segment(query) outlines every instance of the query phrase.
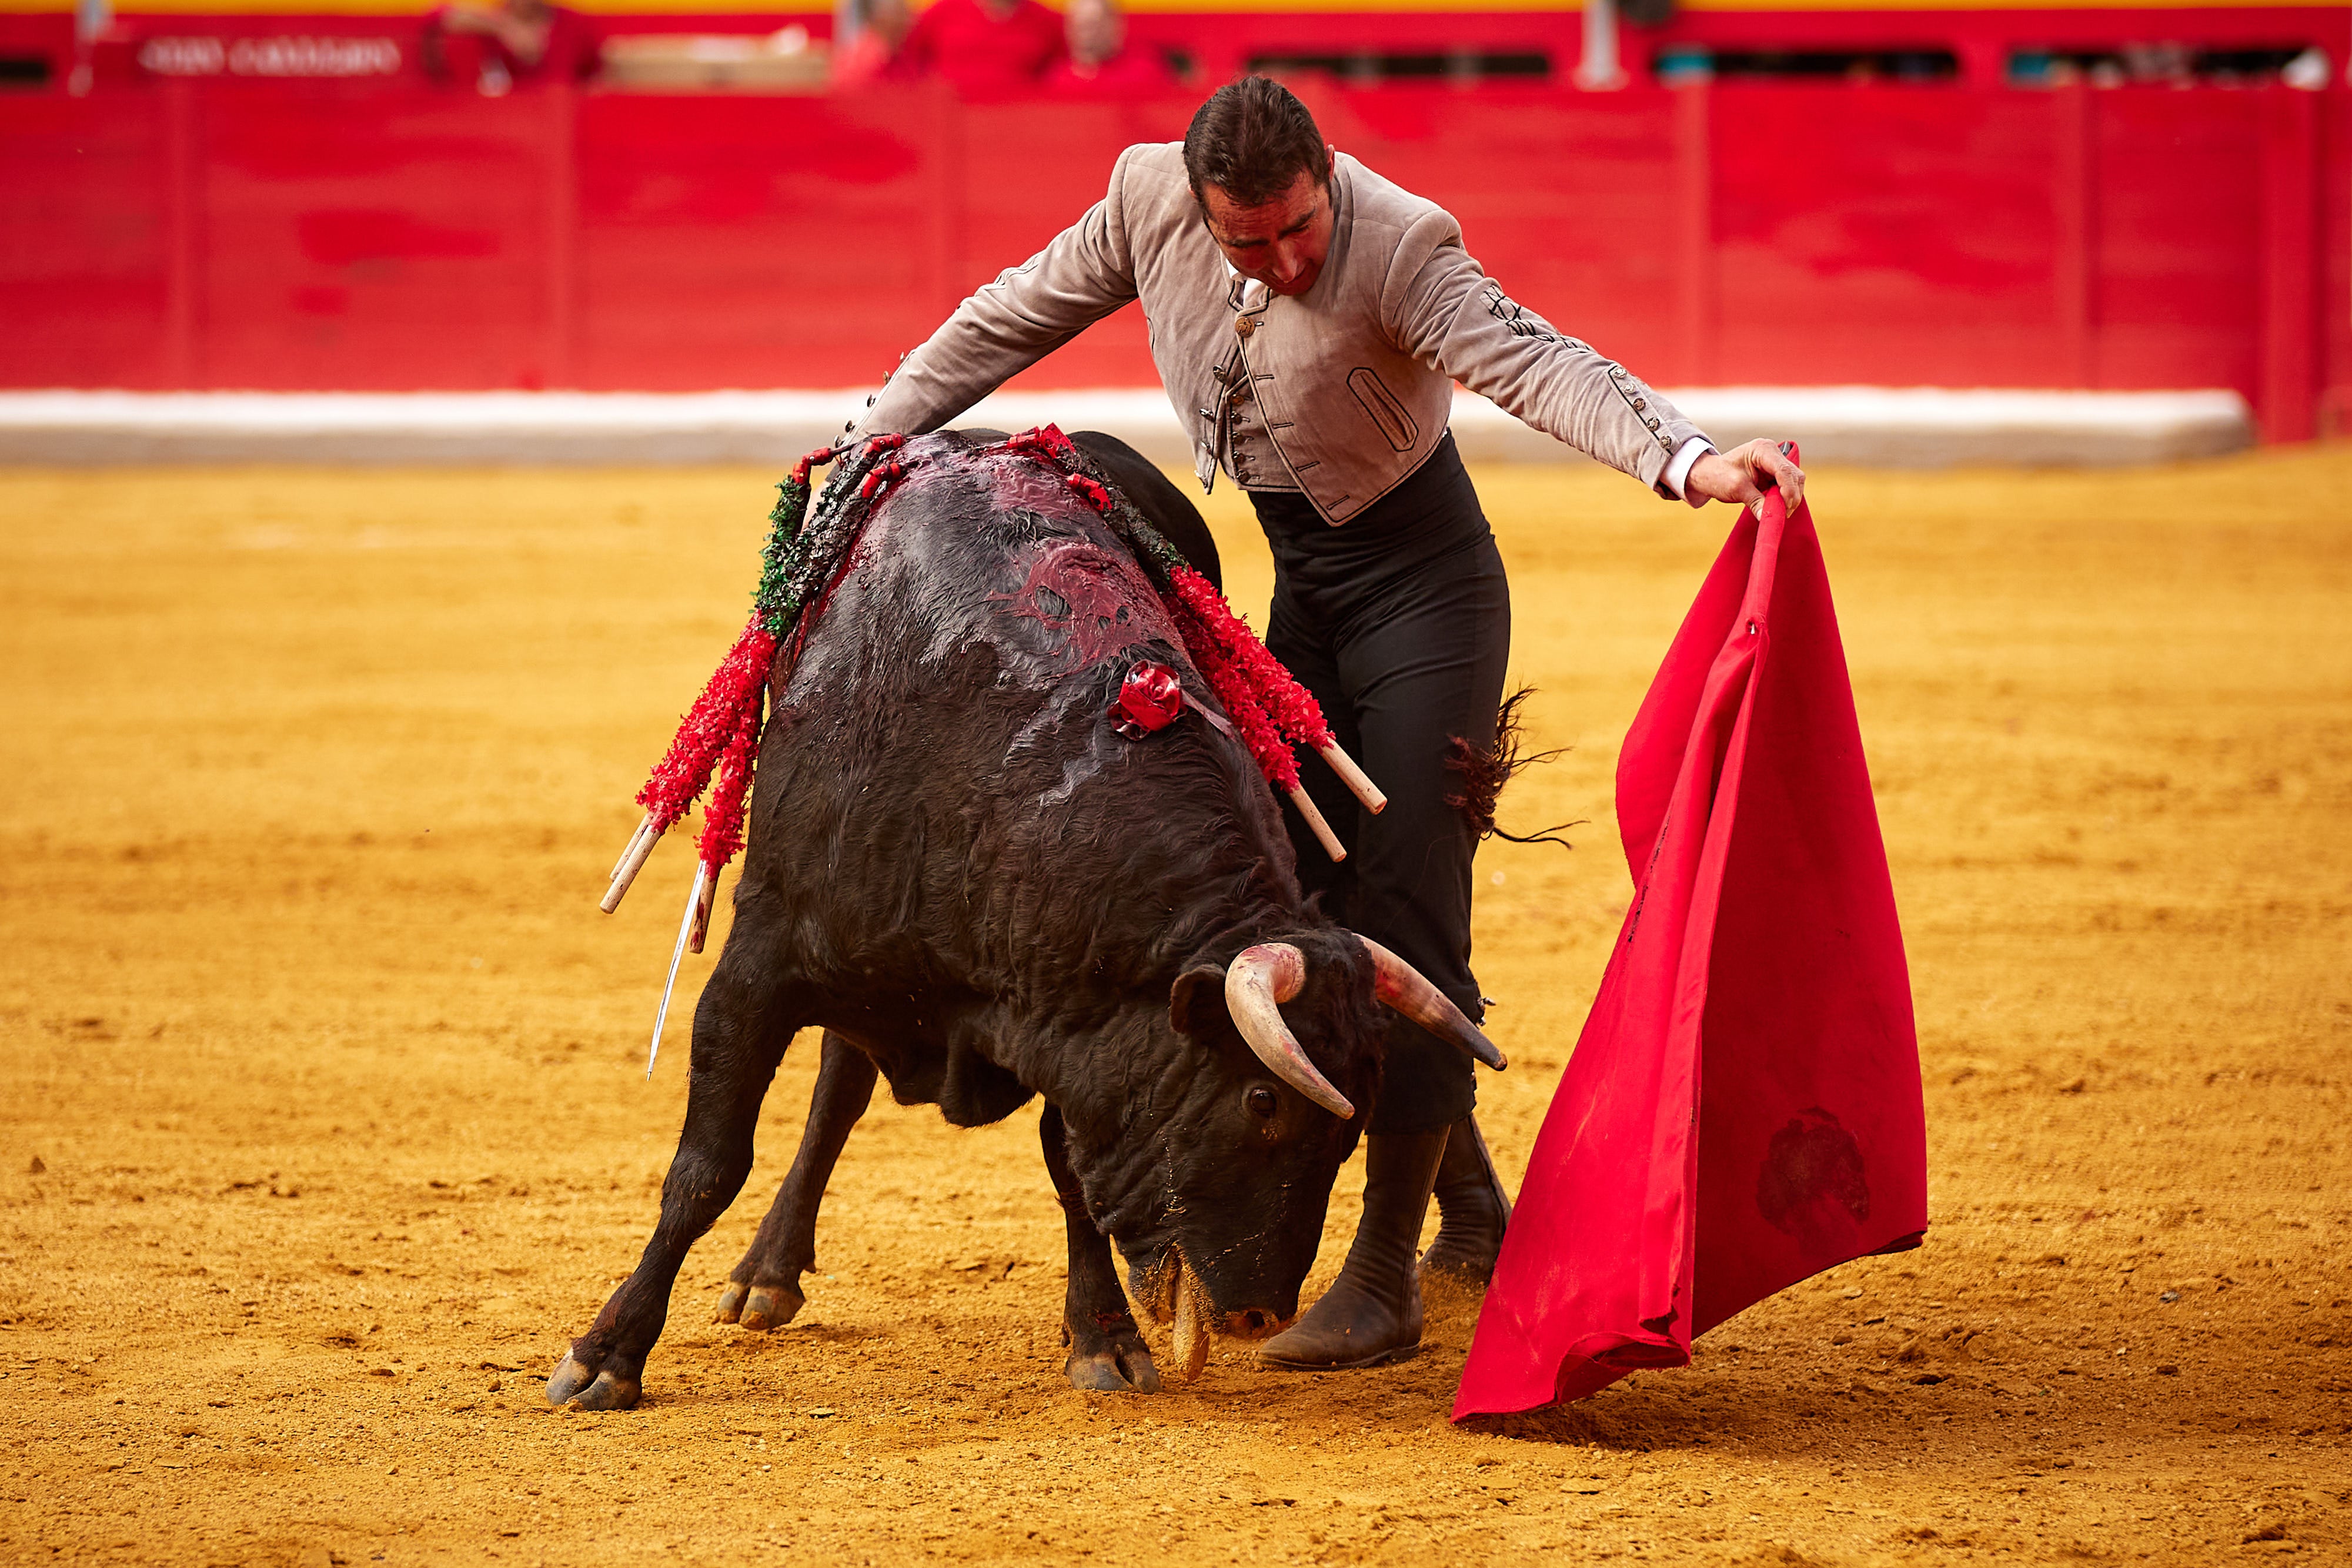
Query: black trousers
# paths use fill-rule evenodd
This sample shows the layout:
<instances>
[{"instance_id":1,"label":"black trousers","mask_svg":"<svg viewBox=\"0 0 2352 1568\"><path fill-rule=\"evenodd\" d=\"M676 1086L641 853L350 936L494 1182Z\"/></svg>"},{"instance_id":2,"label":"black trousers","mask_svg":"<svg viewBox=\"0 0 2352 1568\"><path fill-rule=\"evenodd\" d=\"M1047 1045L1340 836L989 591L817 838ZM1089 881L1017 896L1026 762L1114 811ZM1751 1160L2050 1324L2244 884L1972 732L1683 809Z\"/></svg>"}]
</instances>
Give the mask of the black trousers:
<instances>
[{"instance_id":1,"label":"black trousers","mask_svg":"<svg viewBox=\"0 0 2352 1568\"><path fill-rule=\"evenodd\" d=\"M1304 884L1339 921L1400 954L1476 1021L1484 1016L1470 963L1470 916L1475 830L1446 796L1460 794L1459 778L1444 765L1452 737L1491 746L1510 645L1507 580L1490 529L1450 434L1415 473L1356 518L1335 529L1297 492L1252 492L1251 499L1273 551L1276 579L1265 643L1318 700L1337 738L1390 798L1381 815L1366 812L1319 759L1302 758L1301 782L1350 852L1335 865L1295 810L1285 808ZM1368 1127L1374 1134L1431 1132L1470 1113L1476 1097L1468 1058L1402 1018L1391 1020L1384 1085Z\"/></svg>"}]
</instances>

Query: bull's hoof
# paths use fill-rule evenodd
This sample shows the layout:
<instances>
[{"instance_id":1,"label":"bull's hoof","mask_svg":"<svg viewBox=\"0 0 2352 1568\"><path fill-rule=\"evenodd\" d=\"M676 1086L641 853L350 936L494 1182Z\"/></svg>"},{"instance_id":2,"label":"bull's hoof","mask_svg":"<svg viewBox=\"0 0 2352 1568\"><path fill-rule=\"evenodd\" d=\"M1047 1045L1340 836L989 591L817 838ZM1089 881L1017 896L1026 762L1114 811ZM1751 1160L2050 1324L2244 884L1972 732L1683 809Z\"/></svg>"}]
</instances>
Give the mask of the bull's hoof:
<instances>
[{"instance_id":1,"label":"bull's hoof","mask_svg":"<svg viewBox=\"0 0 2352 1568\"><path fill-rule=\"evenodd\" d=\"M1083 1390L1109 1393L1157 1393L1161 1383L1148 1351L1139 1346L1130 1351L1114 1352L1107 1351L1085 1357L1074 1353L1066 1363L1066 1375L1074 1387Z\"/></svg>"},{"instance_id":2,"label":"bull's hoof","mask_svg":"<svg viewBox=\"0 0 2352 1568\"><path fill-rule=\"evenodd\" d=\"M559 1364L547 1386L546 1398L551 1407L597 1411L634 1408L642 1396L639 1380L607 1370L593 1374L568 1353Z\"/></svg>"},{"instance_id":3,"label":"bull's hoof","mask_svg":"<svg viewBox=\"0 0 2352 1568\"><path fill-rule=\"evenodd\" d=\"M1131 1317L1122 1317L1074 1333L1066 1322L1064 1338L1072 1346L1064 1371L1074 1388L1109 1393L1157 1393L1161 1381L1149 1350Z\"/></svg>"},{"instance_id":4,"label":"bull's hoof","mask_svg":"<svg viewBox=\"0 0 2352 1568\"><path fill-rule=\"evenodd\" d=\"M546 1389L546 1397L550 1406L561 1406L593 1382L594 1375L581 1364L567 1352L554 1370Z\"/></svg>"},{"instance_id":5,"label":"bull's hoof","mask_svg":"<svg viewBox=\"0 0 2352 1568\"><path fill-rule=\"evenodd\" d=\"M793 1320L805 1303L805 1296L794 1284L784 1284L752 1288L745 1302L740 1325L749 1332L763 1332L783 1326Z\"/></svg>"},{"instance_id":6,"label":"bull's hoof","mask_svg":"<svg viewBox=\"0 0 2352 1568\"><path fill-rule=\"evenodd\" d=\"M748 1332L766 1332L791 1322L805 1304L805 1297L796 1285L789 1282L768 1285L751 1285L730 1281L722 1294L716 1319L721 1323L738 1323Z\"/></svg>"},{"instance_id":7,"label":"bull's hoof","mask_svg":"<svg viewBox=\"0 0 2352 1568\"><path fill-rule=\"evenodd\" d=\"M642 1391L639 1380L617 1375L608 1370L598 1374L594 1381L567 1402L569 1408L589 1411L624 1410L633 1408L640 1402Z\"/></svg>"}]
</instances>

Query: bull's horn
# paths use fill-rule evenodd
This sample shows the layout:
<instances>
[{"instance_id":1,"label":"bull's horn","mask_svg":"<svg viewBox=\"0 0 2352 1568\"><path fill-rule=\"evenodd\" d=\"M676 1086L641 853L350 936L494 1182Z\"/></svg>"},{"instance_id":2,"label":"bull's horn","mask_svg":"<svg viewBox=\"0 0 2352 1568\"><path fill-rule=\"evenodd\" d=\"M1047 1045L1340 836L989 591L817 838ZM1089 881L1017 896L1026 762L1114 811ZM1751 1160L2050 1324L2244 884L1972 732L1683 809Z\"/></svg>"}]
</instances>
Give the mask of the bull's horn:
<instances>
[{"instance_id":1,"label":"bull's horn","mask_svg":"<svg viewBox=\"0 0 2352 1568\"><path fill-rule=\"evenodd\" d=\"M1376 998L1381 1002L1479 1061L1498 1071L1507 1066L1505 1056L1459 1009L1420 973L1395 954L1360 934L1358 938L1373 962L1376 977Z\"/></svg>"},{"instance_id":2,"label":"bull's horn","mask_svg":"<svg viewBox=\"0 0 2352 1568\"><path fill-rule=\"evenodd\" d=\"M1227 970L1223 989L1229 1011L1244 1041L1271 1071L1303 1095L1343 1120L1353 1119L1355 1107L1314 1066L1281 1017L1278 1004L1297 998L1305 984L1306 960L1299 948L1284 942L1252 946L1238 956Z\"/></svg>"}]
</instances>

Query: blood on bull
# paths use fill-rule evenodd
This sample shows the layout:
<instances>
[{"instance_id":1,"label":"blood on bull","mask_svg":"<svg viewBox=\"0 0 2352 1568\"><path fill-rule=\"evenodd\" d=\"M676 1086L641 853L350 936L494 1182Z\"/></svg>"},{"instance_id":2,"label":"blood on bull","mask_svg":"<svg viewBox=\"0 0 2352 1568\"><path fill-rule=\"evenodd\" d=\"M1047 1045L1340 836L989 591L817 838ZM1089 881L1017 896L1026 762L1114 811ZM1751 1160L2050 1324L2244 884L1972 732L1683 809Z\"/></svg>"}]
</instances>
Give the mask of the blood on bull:
<instances>
[{"instance_id":1,"label":"blood on bull","mask_svg":"<svg viewBox=\"0 0 2352 1568\"><path fill-rule=\"evenodd\" d=\"M1289 840L1251 741L1265 715L1235 714L1201 667L1146 564L1107 514L1132 516L1066 444L945 434L904 443L881 485L838 467L819 516L855 519L839 561L813 576L793 628L775 649L732 928L695 1013L687 1116L653 1236L637 1267L556 1367L549 1400L591 1409L634 1406L685 1254L732 1201L749 1174L759 1107L787 1044L803 1028L827 1031L809 1141L722 1310L761 1320L790 1315L824 1177L878 1074L901 1103L934 1103L957 1125L992 1124L1041 1096L1043 1155L1067 1217L1069 1378L1081 1386L1152 1390L1160 1379L1129 1301L1173 1324L1185 1373L1198 1373L1211 1335L1262 1338L1295 1317L1335 1177L1378 1091L1390 1008L1495 1067L1502 1056L1454 1006L1392 955L1337 925L1302 896ZM1173 721L1143 725L1121 697L1139 664L1166 672L1181 695ZM1168 532L1205 539L1199 517L1171 486L1143 480L1134 498ZM650 841L643 830L624 865L632 875Z\"/></svg>"}]
</instances>

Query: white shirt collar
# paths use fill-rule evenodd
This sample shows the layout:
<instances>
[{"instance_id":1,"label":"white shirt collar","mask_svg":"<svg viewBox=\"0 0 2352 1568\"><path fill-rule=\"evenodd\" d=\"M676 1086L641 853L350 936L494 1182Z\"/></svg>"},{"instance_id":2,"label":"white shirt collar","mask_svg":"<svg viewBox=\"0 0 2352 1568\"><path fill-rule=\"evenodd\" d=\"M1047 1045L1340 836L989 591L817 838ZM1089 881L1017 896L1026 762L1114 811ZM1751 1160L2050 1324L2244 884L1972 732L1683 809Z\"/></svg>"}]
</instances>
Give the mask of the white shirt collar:
<instances>
[{"instance_id":1,"label":"white shirt collar","mask_svg":"<svg viewBox=\"0 0 2352 1568\"><path fill-rule=\"evenodd\" d=\"M1270 302L1270 290L1261 280L1244 279L1240 284L1238 308L1245 311L1262 308ZM1220 251L1220 259L1229 278L1229 298L1234 298L1230 281L1240 277L1238 271Z\"/></svg>"}]
</instances>

